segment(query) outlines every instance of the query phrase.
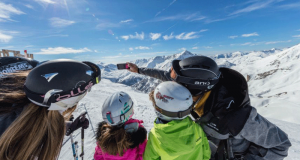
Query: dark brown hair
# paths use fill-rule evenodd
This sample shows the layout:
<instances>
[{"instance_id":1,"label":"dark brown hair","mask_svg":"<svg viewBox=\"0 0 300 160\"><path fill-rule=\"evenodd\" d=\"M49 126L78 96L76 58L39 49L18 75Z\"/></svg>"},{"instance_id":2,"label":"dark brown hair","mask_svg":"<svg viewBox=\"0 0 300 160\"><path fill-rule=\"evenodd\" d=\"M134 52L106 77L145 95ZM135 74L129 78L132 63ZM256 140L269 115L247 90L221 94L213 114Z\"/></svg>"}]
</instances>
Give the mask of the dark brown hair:
<instances>
[{"instance_id":1,"label":"dark brown hair","mask_svg":"<svg viewBox=\"0 0 300 160\"><path fill-rule=\"evenodd\" d=\"M130 141L130 137L126 132L122 126L121 127L117 126L111 126L108 124L104 124L101 128L101 136L97 139L99 147L105 152L111 155L116 155L123 156L124 152L122 151L125 151L130 148L130 147L133 143Z\"/></svg>"},{"instance_id":2,"label":"dark brown hair","mask_svg":"<svg viewBox=\"0 0 300 160\"><path fill-rule=\"evenodd\" d=\"M23 107L25 103L26 104L30 103L26 96L25 92L23 91L23 87L27 76L29 72L30 71L21 71L23 72L16 73L12 73L4 78L0 78L0 114L3 114L8 113L20 107ZM15 104L14 108L11 104Z\"/></svg>"},{"instance_id":3,"label":"dark brown hair","mask_svg":"<svg viewBox=\"0 0 300 160\"><path fill-rule=\"evenodd\" d=\"M156 105L154 97L154 90L152 90L149 94L149 99L152 103L152 104L155 108Z\"/></svg>"}]
</instances>

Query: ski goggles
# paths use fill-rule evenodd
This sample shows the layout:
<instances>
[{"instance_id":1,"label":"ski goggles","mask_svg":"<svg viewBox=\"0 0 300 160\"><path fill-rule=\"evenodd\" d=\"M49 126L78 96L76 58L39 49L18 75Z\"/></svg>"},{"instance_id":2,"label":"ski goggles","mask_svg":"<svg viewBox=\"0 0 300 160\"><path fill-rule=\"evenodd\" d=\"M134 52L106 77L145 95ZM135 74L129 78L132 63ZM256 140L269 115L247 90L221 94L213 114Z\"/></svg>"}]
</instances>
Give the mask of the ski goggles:
<instances>
[{"instance_id":1,"label":"ski goggles","mask_svg":"<svg viewBox=\"0 0 300 160\"><path fill-rule=\"evenodd\" d=\"M156 105L155 106L155 110L163 115L168 116L166 117L177 118L183 118L185 116L189 115L191 112L193 108L193 104L187 109L183 111L175 112L173 112L167 111L163 109Z\"/></svg>"},{"instance_id":2,"label":"ski goggles","mask_svg":"<svg viewBox=\"0 0 300 160\"><path fill-rule=\"evenodd\" d=\"M133 106L133 102L131 107L127 112L115 117L112 117L112 116L111 112L107 112L106 115L106 117L103 117L104 120L114 126L119 125L124 123L128 120L131 119L134 113Z\"/></svg>"}]
</instances>

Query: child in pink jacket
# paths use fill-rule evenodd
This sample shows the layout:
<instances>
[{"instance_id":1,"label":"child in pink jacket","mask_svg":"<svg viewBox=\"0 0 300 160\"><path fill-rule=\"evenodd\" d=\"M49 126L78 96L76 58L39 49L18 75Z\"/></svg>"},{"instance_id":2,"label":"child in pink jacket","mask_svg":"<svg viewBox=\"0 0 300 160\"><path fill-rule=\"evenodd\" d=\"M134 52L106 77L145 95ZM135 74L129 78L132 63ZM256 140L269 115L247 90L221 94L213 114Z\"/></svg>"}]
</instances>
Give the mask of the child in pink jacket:
<instances>
[{"instance_id":1,"label":"child in pink jacket","mask_svg":"<svg viewBox=\"0 0 300 160\"><path fill-rule=\"evenodd\" d=\"M131 119L134 113L133 108L133 102L131 98L127 93L123 92L116 92L111 96L106 99L103 105L102 110L102 116L104 121L99 123L97 133L96 135L97 145L95 149L94 159L97 160L142 160L143 154L146 146L147 140L147 133L146 129L142 125L143 121L135 119Z\"/></svg>"}]
</instances>

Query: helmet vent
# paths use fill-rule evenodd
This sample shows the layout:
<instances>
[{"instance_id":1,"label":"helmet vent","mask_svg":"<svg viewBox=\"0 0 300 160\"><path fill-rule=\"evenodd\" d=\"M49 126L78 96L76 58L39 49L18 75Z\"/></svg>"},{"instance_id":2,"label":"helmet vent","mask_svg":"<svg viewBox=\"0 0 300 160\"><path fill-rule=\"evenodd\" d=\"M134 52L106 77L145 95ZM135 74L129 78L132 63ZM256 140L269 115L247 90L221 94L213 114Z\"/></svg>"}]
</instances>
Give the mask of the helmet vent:
<instances>
[{"instance_id":1,"label":"helmet vent","mask_svg":"<svg viewBox=\"0 0 300 160\"><path fill-rule=\"evenodd\" d=\"M123 95L121 94L119 95L123 97Z\"/></svg>"},{"instance_id":2,"label":"helmet vent","mask_svg":"<svg viewBox=\"0 0 300 160\"><path fill-rule=\"evenodd\" d=\"M122 101L120 99L119 100L122 104Z\"/></svg>"}]
</instances>

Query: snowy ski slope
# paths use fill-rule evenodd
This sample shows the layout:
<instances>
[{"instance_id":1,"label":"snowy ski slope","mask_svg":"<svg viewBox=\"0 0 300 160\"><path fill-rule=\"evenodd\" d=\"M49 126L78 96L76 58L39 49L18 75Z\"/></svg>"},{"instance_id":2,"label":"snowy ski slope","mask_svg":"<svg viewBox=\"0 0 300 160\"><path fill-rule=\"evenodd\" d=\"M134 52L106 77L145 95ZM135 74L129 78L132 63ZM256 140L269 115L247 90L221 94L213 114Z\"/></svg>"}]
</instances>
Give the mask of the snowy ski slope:
<instances>
[{"instance_id":1,"label":"snowy ski slope","mask_svg":"<svg viewBox=\"0 0 300 160\"><path fill-rule=\"evenodd\" d=\"M74 114L75 117L79 115L84 109L84 104L88 110L90 116L95 130L96 130L98 124L102 119L101 111L101 107L104 101L108 96L117 91L124 91L131 95L137 105L134 106L135 113L134 118L140 119L144 121L144 125L148 131L148 133L153 126L153 122L155 118L155 114L150 101L148 99L148 94L147 94L133 90L130 86L123 85L125 84L114 83L104 78L100 83L93 87L91 92L79 103L78 108ZM295 160L300 158L300 135L299 137L300 129L300 125L298 124L286 122L272 118L267 118L272 122L276 124L288 134L293 146L290 149L288 158L285 160ZM85 132L85 139L84 143L85 149L85 158L83 159L92 160L93 158L94 150L96 143L93 132L90 126ZM60 155L59 160L73 160L71 144L69 140L62 148ZM80 134L74 139L79 142L79 153L81 153L81 140ZM74 134L75 135L81 131L77 130ZM296 116L297 112L290 116ZM65 140L68 138L67 136Z\"/></svg>"}]
</instances>

